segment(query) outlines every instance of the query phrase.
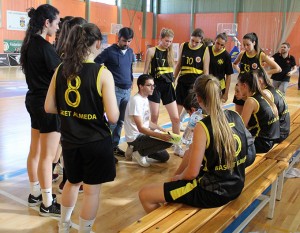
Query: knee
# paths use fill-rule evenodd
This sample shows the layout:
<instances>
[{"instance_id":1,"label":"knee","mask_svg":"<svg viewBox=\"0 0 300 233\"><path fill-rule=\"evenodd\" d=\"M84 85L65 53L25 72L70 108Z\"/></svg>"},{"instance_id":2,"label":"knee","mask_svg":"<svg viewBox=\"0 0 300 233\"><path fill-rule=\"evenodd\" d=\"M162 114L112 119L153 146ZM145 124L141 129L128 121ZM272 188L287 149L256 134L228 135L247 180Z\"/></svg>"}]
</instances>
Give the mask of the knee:
<instances>
[{"instance_id":1,"label":"knee","mask_svg":"<svg viewBox=\"0 0 300 233\"><path fill-rule=\"evenodd\" d=\"M145 199L146 195L146 191L144 187L142 187L139 192L138 195L139 195L139 199L141 203L145 203L144 202L146 198Z\"/></svg>"},{"instance_id":2,"label":"knee","mask_svg":"<svg viewBox=\"0 0 300 233\"><path fill-rule=\"evenodd\" d=\"M172 117L171 120L173 124L179 124L180 123L180 119L179 116L175 116L177 117Z\"/></svg>"}]
</instances>

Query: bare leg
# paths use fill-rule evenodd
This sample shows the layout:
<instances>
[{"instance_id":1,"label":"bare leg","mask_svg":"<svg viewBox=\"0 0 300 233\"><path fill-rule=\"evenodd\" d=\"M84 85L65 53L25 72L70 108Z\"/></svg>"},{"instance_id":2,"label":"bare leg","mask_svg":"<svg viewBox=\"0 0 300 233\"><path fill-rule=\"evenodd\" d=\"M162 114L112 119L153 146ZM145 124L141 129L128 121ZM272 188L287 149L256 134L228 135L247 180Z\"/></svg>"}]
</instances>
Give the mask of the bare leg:
<instances>
[{"instance_id":1,"label":"bare leg","mask_svg":"<svg viewBox=\"0 0 300 233\"><path fill-rule=\"evenodd\" d=\"M154 184L150 184L143 187L139 192L139 198L144 209L144 210L148 213L160 207L160 204L166 202L165 200L163 187L163 183L160 184L158 183Z\"/></svg>"},{"instance_id":2,"label":"bare leg","mask_svg":"<svg viewBox=\"0 0 300 233\"><path fill-rule=\"evenodd\" d=\"M176 101L173 101L172 103L165 105L166 108L170 117L170 119L172 123L172 129L173 133L180 134L180 123Z\"/></svg>"},{"instance_id":3,"label":"bare leg","mask_svg":"<svg viewBox=\"0 0 300 233\"><path fill-rule=\"evenodd\" d=\"M60 143L59 142L57 149L56 154L54 158L53 163L57 163L60 157L62 152L62 148Z\"/></svg>"},{"instance_id":4,"label":"bare leg","mask_svg":"<svg viewBox=\"0 0 300 233\"><path fill-rule=\"evenodd\" d=\"M180 117L182 112L183 106L182 105L178 105L177 103L178 114Z\"/></svg>"},{"instance_id":5,"label":"bare leg","mask_svg":"<svg viewBox=\"0 0 300 233\"><path fill-rule=\"evenodd\" d=\"M159 112L159 108L160 104L158 103L154 103L156 102L149 101L149 105L151 116L151 121L155 124L159 123L158 122Z\"/></svg>"},{"instance_id":6,"label":"bare leg","mask_svg":"<svg viewBox=\"0 0 300 233\"><path fill-rule=\"evenodd\" d=\"M60 138L60 133L56 132L52 132L50 133L46 133L40 134L41 152L38 168L38 175L40 184L42 189L47 189L52 188L52 163L56 154L58 145Z\"/></svg>"},{"instance_id":7,"label":"bare leg","mask_svg":"<svg viewBox=\"0 0 300 233\"><path fill-rule=\"evenodd\" d=\"M71 184L68 180L65 184L62 194L62 199L61 204L66 207L71 207L75 206L77 199L78 195L78 191L81 184L81 182L76 184Z\"/></svg>"},{"instance_id":8,"label":"bare leg","mask_svg":"<svg viewBox=\"0 0 300 233\"><path fill-rule=\"evenodd\" d=\"M27 166L29 181L32 182L37 182L38 180L38 173L37 175L39 161L40 155L40 135L39 130L38 130L31 128L31 139L30 148L27 160Z\"/></svg>"},{"instance_id":9,"label":"bare leg","mask_svg":"<svg viewBox=\"0 0 300 233\"><path fill-rule=\"evenodd\" d=\"M80 218L87 220L92 220L96 218L97 210L98 212L99 200L100 199L99 197L101 185L100 184L96 185L93 185L83 184L84 191L83 194L83 201L80 216Z\"/></svg>"}]
</instances>

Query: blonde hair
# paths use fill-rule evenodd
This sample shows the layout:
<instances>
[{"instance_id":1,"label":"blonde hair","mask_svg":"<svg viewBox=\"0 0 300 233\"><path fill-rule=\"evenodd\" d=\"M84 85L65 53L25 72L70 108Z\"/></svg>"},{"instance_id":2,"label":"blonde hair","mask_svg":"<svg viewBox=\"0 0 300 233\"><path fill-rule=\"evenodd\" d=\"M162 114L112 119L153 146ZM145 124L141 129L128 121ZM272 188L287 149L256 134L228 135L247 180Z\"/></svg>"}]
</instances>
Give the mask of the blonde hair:
<instances>
[{"instance_id":1,"label":"blonde hair","mask_svg":"<svg viewBox=\"0 0 300 233\"><path fill-rule=\"evenodd\" d=\"M174 33L172 29L164 28L162 28L160 34L160 39L162 39L166 37L170 37L174 38ZM167 58L169 66L172 67L174 66L174 55L172 43L167 50L168 52L168 58Z\"/></svg>"},{"instance_id":2,"label":"blonde hair","mask_svg":"<svg viewBox=\"0 0 300 233\"><path fill-rule=\"evenodd\" d=\"M202 75L196 79L194 86L194 90L199 98L200 97L211 119L212 130L214 142L214 148L219 156L219 160L221 164L223 154L226 165L229 170L233 170L234 166L236 149L236 143L233 136L233 132L231 128L223 110L221 106L221 93L220 83L218 79L211 75Z\"/></svg>"}]
</instances>

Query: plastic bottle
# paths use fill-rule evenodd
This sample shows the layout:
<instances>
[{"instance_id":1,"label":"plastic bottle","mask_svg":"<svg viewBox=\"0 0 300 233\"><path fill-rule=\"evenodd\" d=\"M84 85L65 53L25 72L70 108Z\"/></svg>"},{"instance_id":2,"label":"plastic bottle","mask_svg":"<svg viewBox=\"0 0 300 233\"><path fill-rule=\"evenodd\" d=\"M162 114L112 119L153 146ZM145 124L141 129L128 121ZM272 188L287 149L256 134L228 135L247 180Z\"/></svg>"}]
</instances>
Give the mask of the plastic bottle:
<instances>
[{"instance_id":1,"label":"plastic bottle","mask_svg":"<svg viewBox=\"0 0 300 233\"><path fill-rule=\"evenodd\" d=\"M197 122L203 118L202 113L202 109L198 109L198 110L194 112L191 116L188 124L185 130L181 140L183 144L187 145L187 146L191 144L193 137L193 131L195 127Z\"/></svg>"}]
</instances>

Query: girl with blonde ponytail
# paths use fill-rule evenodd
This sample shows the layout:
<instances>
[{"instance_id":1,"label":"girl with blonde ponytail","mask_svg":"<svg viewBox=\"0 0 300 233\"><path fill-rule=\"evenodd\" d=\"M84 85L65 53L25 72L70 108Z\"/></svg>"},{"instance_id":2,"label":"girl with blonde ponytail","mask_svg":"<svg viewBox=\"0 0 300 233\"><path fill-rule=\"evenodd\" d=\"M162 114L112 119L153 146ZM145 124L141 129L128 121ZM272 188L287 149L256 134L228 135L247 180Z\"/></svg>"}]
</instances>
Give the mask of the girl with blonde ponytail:
<instances>
[{"instance_id":1,"label":"girl with blonde ponytail","mask_svg":"<svg viewBox=\"0 0 300 233\"><path fill-rule=\"evenodd\" d=\"M140 190L139 194L140 200L146 212L150 212L160 206L160 203L169 202L181 203L201 208L211 208L224 205L239 196L244 186L245 172L245 167L249 165L253 162L255 153L248 153L247 131L240 116L236 112L229 110L222 111L221 102L221 91L219 81L214 77L210 75L201 75L195 82L194 88L200 107L206 111L208 116L199 121L196 126L194 132L193 142L190 147L185 153L182 162L172 178L172 181L161 184L153 184L145 186Z\"/></svg>"}]
</instances>

